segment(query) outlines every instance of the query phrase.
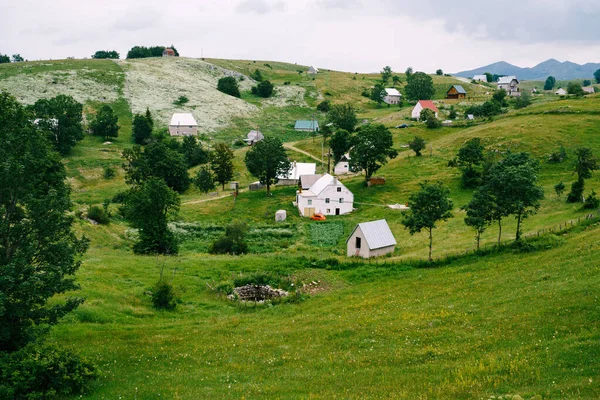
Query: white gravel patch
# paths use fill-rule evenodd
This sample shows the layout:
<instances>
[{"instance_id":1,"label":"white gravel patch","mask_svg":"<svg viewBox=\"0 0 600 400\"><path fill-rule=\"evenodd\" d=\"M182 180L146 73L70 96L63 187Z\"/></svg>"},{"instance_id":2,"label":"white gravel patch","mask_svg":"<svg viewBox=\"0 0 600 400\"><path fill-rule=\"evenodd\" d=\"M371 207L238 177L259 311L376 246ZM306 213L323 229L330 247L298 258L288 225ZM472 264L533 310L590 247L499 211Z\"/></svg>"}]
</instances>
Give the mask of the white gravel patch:
<instances>
[{"instance_id":1,"label":"white gravel patch","mask_svg":"<svg viewBox=\"0 0 600 400\"><path fill-rule=\"evenodd\" d=\"M276 86L274 91L273 96L263 101L262 104L266 106L284 107L287 106L307 106L304 97L306 91L303 87L288 85L281 86Z\"/></svg>"},{"instance_id":2,"label":"white gravel patch","mask_svg":"<svg viewBox=\"0 0 600 400\"><path fill-rule=\"evenodd\" d=\"M176 112L191 112L198 123L199 131L204 132L213 132L220 128L227 126L233 116L246 117L258 111L257 107L242 100L219 92L216 88L219 78L230 75L239 76L237 72L226 70L200 60L175 57L166 57L118 61L126 73L124 95L130 105L133 113L143 113L148 106L158 122L165 126L168 125L171 115ZM248 90L256 83L247 77L243 81L239 82L241 90ZM172 103L182 95L188 98L189 102L182 106L176 106Z\"/></svg>"},{"instance_id":3,"label":"white gravel patch","mask_svg":"<svg viewBox=\"0 0 600 400\"><path fill-rule=\"evenodd\" d=\"M21 102L27 104L33 104L39 99L43 98L45 99L52 98L61 94L69 95L79 102L83 103L89 100L95 101L110 102L117 100L118 96L118 90L117 85L102 84L85 76L86 69L82 69L80 74L75 70L66 70L58 72L50 72L35 74L21 74L0 80L0 90L6 90Z\"/></svg>"}]
</instances>

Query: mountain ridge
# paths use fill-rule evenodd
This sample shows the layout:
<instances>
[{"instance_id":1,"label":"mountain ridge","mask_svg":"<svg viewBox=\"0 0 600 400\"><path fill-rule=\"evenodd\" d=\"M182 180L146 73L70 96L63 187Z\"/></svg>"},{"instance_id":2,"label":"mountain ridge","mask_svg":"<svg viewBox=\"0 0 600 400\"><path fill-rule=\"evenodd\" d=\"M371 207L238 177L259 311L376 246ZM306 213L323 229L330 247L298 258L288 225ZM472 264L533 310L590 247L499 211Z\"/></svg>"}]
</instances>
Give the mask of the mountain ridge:
<instances>
[{"instance_id":1,"label":"mountain ridge","mask_svg":"<svg viewBox=\"0 0 600 400\"><path fill-rule=\"evenodd\" d=\"M500 75L514 75L523 80L544 80L550 75L559 80L582 79L592 79L594 72L600 68L600 63L593 63L589 62L582 65L569 61L561 62L555 59L551 58L532 67L523 68L504 61L500 61L489 65L470 70L463 71L453 74L455 76L469 78L487 72Z\"/></svg>"}]
</instances>

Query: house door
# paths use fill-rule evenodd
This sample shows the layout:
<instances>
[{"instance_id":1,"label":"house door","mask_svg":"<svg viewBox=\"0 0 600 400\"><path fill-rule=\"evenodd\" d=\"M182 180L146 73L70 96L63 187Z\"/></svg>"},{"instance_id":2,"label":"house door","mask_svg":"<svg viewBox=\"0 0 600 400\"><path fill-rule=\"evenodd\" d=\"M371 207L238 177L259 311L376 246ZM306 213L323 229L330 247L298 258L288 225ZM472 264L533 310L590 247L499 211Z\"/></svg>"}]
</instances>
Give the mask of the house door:
<instances>
[{"instance_id":1,"label":"house door","mask_svg":"<svg viewBox=\"0 0 600 400\"><path fill-rule=\"evenodd\" d=\"M315 208L305 208L304 211L304 216L307 217L312 217L315 213Z\"/></svg>"},{"instance_id":2,"label":"house door","mask_svg":"<svg viewBox=\"0 0 600 400\"><path fill-rule=\"evenodd\" d=\"M337 208L335 210L335 215L340 215L340 210L341 209Z\"/></svg>"},{"instance_id":3,"label":"house door","mask_svg":"<svg viewBox=\"0 0 600 400\"><path fill-rule=\"evenodd\" d=\"M357 250L361 249L361 239L360 237L356 237L355 243L355 247Z\"/></svg>"}]
</instances>

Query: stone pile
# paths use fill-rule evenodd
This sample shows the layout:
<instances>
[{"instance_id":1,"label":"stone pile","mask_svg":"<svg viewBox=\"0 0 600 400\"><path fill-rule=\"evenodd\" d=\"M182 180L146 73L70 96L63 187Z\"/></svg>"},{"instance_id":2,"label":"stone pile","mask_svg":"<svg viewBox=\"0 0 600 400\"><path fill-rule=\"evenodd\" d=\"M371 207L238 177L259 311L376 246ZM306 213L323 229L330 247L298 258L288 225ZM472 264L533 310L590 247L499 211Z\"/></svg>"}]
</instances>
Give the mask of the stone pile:
<instances>
[{"instance_id":1,"label":"stone pile","mask_svg":"<svg viewBox=\"0 0 600 400\"><path fill-rule=\"evenodd\" d=\"M235 288L232 294L228 296L231 300L238 299L244 301L249 301L260 302L271 299L276 298L285 297L290 294L285 290L272 288L268 285L257 285L249 284L247 285Z\"/></svg>"}]
</instances>

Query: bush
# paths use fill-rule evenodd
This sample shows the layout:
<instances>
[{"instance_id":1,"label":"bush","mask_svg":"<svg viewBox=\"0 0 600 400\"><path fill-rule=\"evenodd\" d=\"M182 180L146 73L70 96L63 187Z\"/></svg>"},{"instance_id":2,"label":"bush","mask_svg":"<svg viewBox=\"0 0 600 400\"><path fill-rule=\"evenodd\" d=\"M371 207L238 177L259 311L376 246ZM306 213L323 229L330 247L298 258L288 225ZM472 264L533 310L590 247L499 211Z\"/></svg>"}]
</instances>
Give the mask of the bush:
<instances>
[{"instance_id":1,"label":"bush","mask_svg":"<svg viewBox=\"0 0 600 400\"><path fill-rule=\"evenodd\" d=\"M251 72L250 77L256 81L258 82L262 82L263 81L263 77L261 71L257 69L252 73Z\"/></svg>"},{"instance_id":2,"label":"bush","mask_svg":"<svg viewBox=\"0 0 600 400\"><path fill-rule=\"evenodd\" d=\"M585 209L598 209L600 206L600 199L596 198L596 193L593 189L591 193L587 198L586 197L583 207Z\"/></svg>"},{"instance_id":3,"label":"bush","mask_svg":"<svg viewBox=\"0 0 600 400\"><path fill-rule=\"evenodd\" d=\"M116 175L116 173L114 169L110 167L105 167L103 175L104 179L108 180L114 178Z\"/></svg>"},{"instance_id":4,"label":"bush","mask_svg":"<svg viewBox=\"0 0 600 400\"><path fill-rule=\"evenodd\" d=\"M88 211L87 216L90 219L98 223L99 224L109 224L110 220L109 216L108 215L103 208L102 208L98 206L91 206Z\"/></svg>"},{"instance_id":5,"label":"bush","mask_svg":"<svg viewBox=\"0 0 600 400\"><path fill-rule=\"evenodd\" d=\"M429 117L426 121L426 125L428 129L436 129L440 127L441 127L441 123L438 119L433 116L434 117Z\"/></svg>"},{"instance_id":6,"label":"bush","mask_svg":"<svg viewBox=\"0 0 600 400\"><path fill-rule=\"evenodd\" d=\"M48 399L84 394L89 384L97 375L96 367L85 358L81 357L69 350L63 349L55 345L33 343L18 351L8 354L0 352L0 399Z\"/></svg>"},{"instance_id":7,"label":"bush","mask_svg":"<svg viewBox=\"0 0 600 400\"><path fill-rule=\"evenodd\" d=\"M317 110L323 112L329 112L331 104L332 103L328 100L324 100L317 105Z\"/></svg>"},{"instance_id":8,"label":"bush","mask_svg":"<svg viewBox=\"0 0 600 400\"><path fill-rule=\"evenodd\" d=\"M273 84L270 81L266 80L259 83L259 84L252 88L252 93L264 98L267 98L271 96L273 92L274 88Z\"/></svg>"},{"instance_id":9,"label":"bush","mask_svg":"<svg viewBox=\"0 0 600 400\"><path fill-rule=\"evenodd\" d=\"M115 194L112 199L112 203L121 204L122 204L126 201L127 195L127 191L120 191Z\"/></svg>"},{"instance_id":10,"label":"bush","mask_svg":"<svg viewBox=\"0 0 600 400\"><path fill-rule=\"evenodd\" d=\"M469 189L476 188L481 185L481 175L478 171L473 168L465 168L462 175L461 182L463 188Z\"/></svg>"},{"instance_id":11,"label":"bush","mask_svg":"<svg viewBox=\"0 0 600 400\"><path fill-rule=\"evenodd\" d=\"M235 97L240 98L240 93L237 81L234 77L229 76L219 79L217 86L218 90L224 93Z\"/></svg>"},{"instance_id":12,"label":"bush","mask_svg":"<svg viewBox=\"0 0 600 400\"><path fill-rule=\"evenodd\" d=\"M567 153L565 148L561 145L560 149L556 152L551 153L548 157L548 162L553 163L560 163L564 161L567 157Z\"/></svg>"},{"instance_id":13,"label":"bush","mask_svg":"<svg viewBox=\"0 0 600 400\"><path fill-rule=\"evenodd\" d=\"M582 180L578 180L574 182L573 182L571 186L571 189L567 196L567 203L572 203L581 202L582 200L584 188L584 181Z\"/></svg>"},{"instance_id":14,"label":"bush","mask_svg":"<svg viewBox=\"0 0 600 400\"><path fill-rule=\"evenodd\" d=\"M168 310L170 311L175 309L179 301L179 300L173 287L172 284L161 278L156 284L153 291L152 296L152 300L154 308L161 310Z\"/></svg>"},{"instance_id":15,"label":"bush","mask_svg":"<svg viewBox=\"0 0 600 400\"><path fill-rule=\"evenodd\" d=\"M189 100L186 96L182 95L183 96L179 96L179 98L172 103L177 106L181 106L189 102Z\"/></svg>"},{"instance_id":16,"label":"bush","mask_svg":"<svg viewBox=\"0 0 600 400\"><path fill-rule=\"evenodd\" d=\"M245 240L248 230L246 223L236 223L229 226L226 229L225 235L221 237L211 244L209 251L212 254L229 254L236 255L243 254L248 252L248 246Z\"/></svg>"}]
</instances>

